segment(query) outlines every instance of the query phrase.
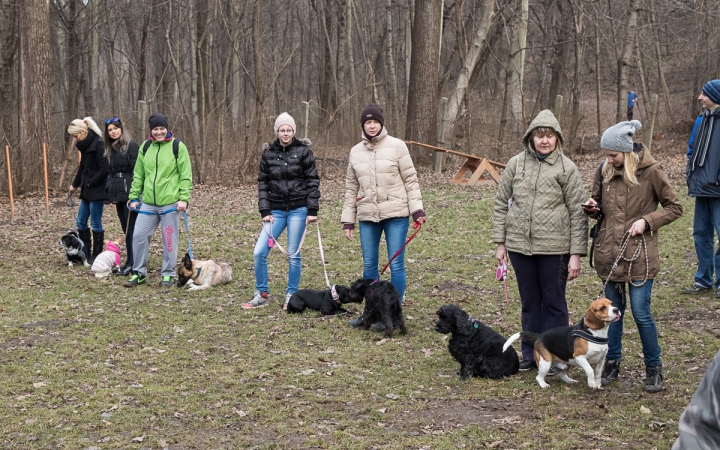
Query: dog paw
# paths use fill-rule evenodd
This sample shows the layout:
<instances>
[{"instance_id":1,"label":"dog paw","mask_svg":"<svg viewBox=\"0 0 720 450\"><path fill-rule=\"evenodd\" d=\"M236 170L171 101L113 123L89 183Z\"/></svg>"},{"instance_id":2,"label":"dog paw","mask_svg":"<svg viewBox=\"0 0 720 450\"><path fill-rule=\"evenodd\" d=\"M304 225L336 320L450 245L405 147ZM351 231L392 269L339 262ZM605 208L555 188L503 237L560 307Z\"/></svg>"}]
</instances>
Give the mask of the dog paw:
<instances>
[{"instance_id":1,"label":"dog paw","mask_svg":"<svg viewBox=\"0 0 720 450\"><path fill-rule=\"evenodd\" d=\"M536 380L541 388L544 389L545 389L551 386L550 385L542 379L538 377Z\"/></svg>"}]
</instances>

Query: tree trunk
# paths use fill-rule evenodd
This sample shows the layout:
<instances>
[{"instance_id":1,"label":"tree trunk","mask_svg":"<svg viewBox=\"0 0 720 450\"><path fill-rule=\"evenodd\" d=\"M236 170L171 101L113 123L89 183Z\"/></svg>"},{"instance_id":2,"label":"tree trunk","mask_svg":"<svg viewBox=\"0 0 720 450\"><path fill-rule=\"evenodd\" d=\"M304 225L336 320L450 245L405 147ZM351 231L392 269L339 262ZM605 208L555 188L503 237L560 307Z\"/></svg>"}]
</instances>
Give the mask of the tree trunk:
<instances>
[{"instance_id":1,"label":"tree trunk","mask_svg":"<svg viewBox=\"0 0 720 450\"><path fill-rule=\"evenodd\" d=\"M581 119L580 110L581 78L585 45L584 29L584 12L580 5L575 6L572 2L573 9L573 18L575 37L575 62L572 93L572 102L571 125L568 143L568 153L571 152L571 144L574 144Z\"/></svg>"},{"instance_id":2,"label":"tree trunk","mask_svg":"<svg viewBox=\"0 0 720 450\"><path fill-rule=\"evenodd\" d=\"M398 105L399 99L397 84L397 78L396 74L393 37L392 14L392 0L386 0L386 23L387 45L386 49L387 55L387 61L389 73L389 79L386 85L390 84L386 90L389 94L387 103L391 118L390 123L394 124L395 127L399 127ZM402 137L400 133L397 133L398 137Z\"/></svg>"},{"instance_id":3,"label":"tree trunk","mask_svg":"<svg viewBox=\"0 0 720 450\"><path fill-rule=\"evenodd\" d=\"M442 19L442 0L416 0L414 21L412 33L412 46L411 67L405 137L409 140L427 143L435 143L437 139L437 121L439 101L439 96L437 91L439 66L440 26ZM429 150L418 151L418 162L430 165L432 158Z\"/></svg>"},{"instance_id":4,"label":"tree trunk","mask_svg":"<svg viewBox=\"0 0 720 450\"><path fill-rule=\"evenodd\" d=\"M521 13L516 24L516 31L517 35L513 42L513 51L511 79L511 127L513 139L519 139L525 131L525 126L526 122L524 117L523 98L523 82L524 72L525 50L527 39L528 11L528 0L521 0Z\"/></svg>"},{"instance_id":5,"label":"tree trunk","mask_svg":"<svg viewBox=\"0 0 720 450\"><path fill-rule=\"evenodd\" d=\"M454 129L461 105L465 98L472 74L476 71L476 66L480 60L482 50L488 47L487 39L489 31L496 17L495 5L495 1L485 1L479 15L478 26L461 67L455 86L449 99L445 116L446 138L446 143L450 143L454 135Z\"/></svg>"},{"instance_id":6,"label":"tree trunk","mask_svg":"<svg viewBox=\"0 0 720 450\"><path fill-rule=\"evenodd\" d=\"M618 62L617 91L617 101L616 122L620 122L626 118L627 104L627 96L629 72L631 58L634 51L634 46L636 38L637 26L637 6L638 0L629 0L629 16L627 25L624 28L626 36L623 52Z\"/></svg>"}]
</instances>

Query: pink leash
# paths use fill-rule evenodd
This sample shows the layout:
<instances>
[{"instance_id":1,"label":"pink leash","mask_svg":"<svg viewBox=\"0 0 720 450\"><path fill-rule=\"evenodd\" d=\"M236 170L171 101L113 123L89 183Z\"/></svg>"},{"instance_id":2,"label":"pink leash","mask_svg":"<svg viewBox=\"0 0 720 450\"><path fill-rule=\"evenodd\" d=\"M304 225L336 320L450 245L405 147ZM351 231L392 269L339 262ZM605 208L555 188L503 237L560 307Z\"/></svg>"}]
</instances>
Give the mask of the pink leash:
<instances>
[{"instance_id":1,"label":"pink leash","mask_svg":"<svg viewBox=\"0 0 720 450\"><path fill-rule=\"evenodd\" d=\"M408 238L401 248L396 251L395 253L389 260L380 273L381 277L391 263L416 236L420 230L423 225L418 222L414 222L413 227L416 231Z\"/></svg>"},{"instance_id":2,"label":"pink leash","mask_svg":"<svg viewBox=\"0 0 720 450\"><path fill-rule=\"evenodd\" d=\"M509 304L509 292L507 284L507 264L503 263L498 265L496 272L496 279L503 282L506 301L506 306L505 311L507 311ZM503 315L494 321L493 320L492 324L496 324L502 321L505 315L503 312Z\"/></svg>"},{"instance_id":3,"label":"pink leash","mask_svg":"<svg viewBox=\"0 0 720 450\"><path fill-rule=\"evenodd\" d=\"M307 223L299 245L297 251L293 255L289 255L287 251L282 247L272 234L272 222L264 222L263 226L263 230L271 237L268 240L268 247L272 248L276 245L281 252L285 255L289 257L291 256L295 256L299 254L304 242L307 231ZM269 229L265 230L265 224L270 224Z\"/></svg>"}]
</instances>

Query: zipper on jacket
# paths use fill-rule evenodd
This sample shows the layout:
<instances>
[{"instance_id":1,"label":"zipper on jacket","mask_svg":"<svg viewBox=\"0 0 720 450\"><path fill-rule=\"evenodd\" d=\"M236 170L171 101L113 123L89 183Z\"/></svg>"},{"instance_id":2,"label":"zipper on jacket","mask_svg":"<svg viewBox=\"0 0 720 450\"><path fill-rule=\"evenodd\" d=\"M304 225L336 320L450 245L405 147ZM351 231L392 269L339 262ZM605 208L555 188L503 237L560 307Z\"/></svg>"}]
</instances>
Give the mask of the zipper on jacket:
<instances>
[{"instance_id":1,"label":"zipper on jacket","mask_svg":"<svg viewBox=\"0 0 720 450\"><path fill-rule=\"evenodd\" d=\"M155 174L153 182L153 200L157 205L156 190L156 182L159 170L159 158L160 144L157 140L156 142L158 146L158 148L156 154L156 165Z\"/></svg>"}]
</instances>

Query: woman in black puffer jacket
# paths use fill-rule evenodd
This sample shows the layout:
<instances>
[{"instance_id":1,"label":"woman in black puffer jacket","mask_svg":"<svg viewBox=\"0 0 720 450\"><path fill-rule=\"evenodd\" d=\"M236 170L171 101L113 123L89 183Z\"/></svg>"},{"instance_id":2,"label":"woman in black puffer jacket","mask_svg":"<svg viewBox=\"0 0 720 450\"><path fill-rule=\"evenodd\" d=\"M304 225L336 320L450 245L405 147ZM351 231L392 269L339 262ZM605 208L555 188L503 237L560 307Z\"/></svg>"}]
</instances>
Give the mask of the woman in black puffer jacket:
<instances>
[{"instance_id":1,"label":"woman in black puffer jacket","mask_svg":"<svg viewBox=\"0 0 720 450\"><path fill-rule=\"evenodd\" d=\"M246 309L251 309L268 305L269 288L268 283L267 256L273 244L271 236L277 238L287 227L289 262L288 280L283 309L287 308L288 302L293 293L297 291L301 275L301 260L299 248L307 224L317 221L320 194L319 185L319 178L313 154L309 147L311 143L308 139L299 140L294 137L296 129L295 121L288 113L282 113L275 121L274 129L277 139L269 144L264 144L258 179L258 205L263 224L263 229L253 252L256 281L255 293L251 301L240 306Z\"/></svg>"},{"instance_id":2,"label":"woman in black puffer jacket","mask_svg":"<svg viewBox=\"0 0 720 450\"><path fill-rule=\"evenodd\" d=\"M105 121L105 155L109 161L110 171L107 182L106 189L109 202L115 204L117 214L126 237L125 241L127 254L125 263L116 274L124 277L133 269L133 249L132 245L134 228L137 217L137 212L129 210L127 204L129 191L132 184L134 167L138 156L139 146L136 142L132 141L129 135L124 129L120 119L116 117Z\"/></svg>"},{"instance_id":3,"label":"woman in black puffer jacket","mask_svg":"<svg viewBox=\"0 0 720 450\"><path fill-rule=\"evenodd\" d=\"M80 204L76 223L78 234L84 245L84 252L91 265L95 257L103 251L104 230L102 224L102 215L106 198L105 185L109 169L108 161L104 156L104 148L101 131L90 116L83 119L74 119L68 127L68 133L72 135L81 154L81 160L75 177L69 189L70 193L80 188ZM88 224L89 218L92 229L92 238Z\"/></svg>"}]
</instances>

